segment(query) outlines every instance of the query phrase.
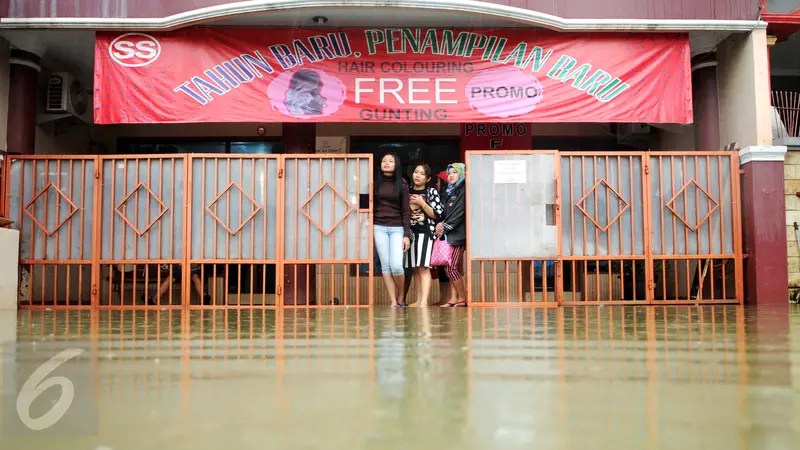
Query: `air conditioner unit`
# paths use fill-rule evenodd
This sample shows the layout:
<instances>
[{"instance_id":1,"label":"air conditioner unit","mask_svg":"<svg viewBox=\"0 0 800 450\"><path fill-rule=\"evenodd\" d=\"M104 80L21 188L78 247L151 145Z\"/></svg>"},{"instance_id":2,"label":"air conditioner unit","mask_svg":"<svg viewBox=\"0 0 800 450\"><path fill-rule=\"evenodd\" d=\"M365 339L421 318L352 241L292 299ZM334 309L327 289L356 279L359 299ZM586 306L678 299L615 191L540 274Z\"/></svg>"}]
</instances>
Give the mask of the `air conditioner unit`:
<instances>
[{"instance_id":1,"label":"air conditioner unit","mask_svg":"<svg viewBox=\"0 0 800 450\"><path fill-rule=\"evenodd\" d=\"M91 121L91 115L86 113L90 111L89 104L89 97L85 85L70 74L65 72L56 72L51 74L48 79L45 100L45 113L49 115L52 114L66 114L75 116L85 121Z\"/></svg>"},{"instance_id":2,"label":"air conditioner unit","mask_svg":"<svg viewBox=\"0 0 800 450\"><path fill-rule=\"evenodd\" d=\"M651 130L651 126L643 123L618 123L616 129L618 142L632 141L639 140L650 134Z\"/></svg>"}]
</instances>

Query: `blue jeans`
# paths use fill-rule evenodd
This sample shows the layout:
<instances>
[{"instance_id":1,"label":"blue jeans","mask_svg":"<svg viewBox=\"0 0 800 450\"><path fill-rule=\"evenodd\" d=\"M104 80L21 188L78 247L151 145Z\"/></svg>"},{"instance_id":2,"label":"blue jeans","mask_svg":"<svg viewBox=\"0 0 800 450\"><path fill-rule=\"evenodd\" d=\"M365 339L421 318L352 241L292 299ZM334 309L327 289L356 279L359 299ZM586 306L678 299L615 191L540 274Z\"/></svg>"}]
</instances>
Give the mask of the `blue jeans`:
<instances>
[{"instance_id":1,"label":"blue jeans","mask_svg":"<svg viewBox=\"0 0 800 450\"><path fill-rule=\"evenodd\" d=\"M404 275L404 256L403 245L404 231L403 227L391 227L374 225L374 237L375 245L381 264L381 272L384 274L391 274L395 276L400 276Z\"/></svg>"}]
</instances>

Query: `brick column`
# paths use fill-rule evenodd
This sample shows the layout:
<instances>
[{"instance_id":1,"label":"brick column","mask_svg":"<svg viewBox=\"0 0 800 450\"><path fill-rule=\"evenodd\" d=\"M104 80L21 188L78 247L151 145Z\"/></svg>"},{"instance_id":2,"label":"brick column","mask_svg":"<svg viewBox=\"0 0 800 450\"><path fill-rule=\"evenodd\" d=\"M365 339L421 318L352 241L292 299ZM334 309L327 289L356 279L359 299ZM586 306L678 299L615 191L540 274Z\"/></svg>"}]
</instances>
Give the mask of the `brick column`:
<instances>
[{"instance_id":1,"label":"brick column","mask_svg":"<svg viewBox=\"0 0 800 450\"><path fill-rule=\"evenodd\" d=\"M34 153L35 143L36 115L38 80L38 76L41 70L39 63L39 58L36 54L16 49L12 49L10 54L9 61L10 65L7 128L7 152L12 153L29 155Z\"/></svg>"},{"instance_id":2,"label":"brick column","mask_svg":"<svg viewBox=\"0 0 800 450\"><path fill-rule=\"evenodd\" d=\"M316 305L316 265L301 265L285 265L283 296L285 305ZM282 133L283 139L283 153L288 154L306 154L315 153L316 139L316 123L284 123ZM295 299L295 289L298 293Z\"/></svg>"},{"instance_id":3,"label":"brick column","mask_svg":"<svg viewBox=\"0 0 800 450\"><path fill-rule=\"evenodd\" d=\"M796 218L785 213L784 161L786 153L786 146L753 146L740 149L740 164L744 174L741 179L741 199L743 242L743 252L749 255L744 264L745 302L751 305L786 305L788 301L787 286L788 286L786 224L795 221L800 222L800 212Z\"/></svg>"}]
</instances>

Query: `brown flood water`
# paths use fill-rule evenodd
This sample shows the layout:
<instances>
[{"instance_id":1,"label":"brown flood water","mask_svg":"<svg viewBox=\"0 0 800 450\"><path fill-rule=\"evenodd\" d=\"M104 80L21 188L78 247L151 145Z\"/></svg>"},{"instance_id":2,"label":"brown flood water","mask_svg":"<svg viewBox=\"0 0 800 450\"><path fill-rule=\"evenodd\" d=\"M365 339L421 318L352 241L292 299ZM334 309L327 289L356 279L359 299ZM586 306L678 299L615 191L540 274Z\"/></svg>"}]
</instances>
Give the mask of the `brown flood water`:
<instances>
[{"instance_id":1,"label":"brown flood water","mask_svg":"<svg viewBox=\"0 0 800 450\"><path fill-rule=\"evenodd\" d=\"M3 359L43 362L58 351L71 347L87 349L70 373L81 382L69 418L71 435L20 436L21 425L10 419L15 391L26 381L1 380L4 397L0 450L75 449L102 450L187 449L327 449L367 450L518 449L617 449L800 449L800 307L778 310L732 307L589 307L554 309L308 310L275 311L115 312L19 312L15 318L17 347ZM15 339L6 326L5 339Z\"/></svg>"}]
</instances>

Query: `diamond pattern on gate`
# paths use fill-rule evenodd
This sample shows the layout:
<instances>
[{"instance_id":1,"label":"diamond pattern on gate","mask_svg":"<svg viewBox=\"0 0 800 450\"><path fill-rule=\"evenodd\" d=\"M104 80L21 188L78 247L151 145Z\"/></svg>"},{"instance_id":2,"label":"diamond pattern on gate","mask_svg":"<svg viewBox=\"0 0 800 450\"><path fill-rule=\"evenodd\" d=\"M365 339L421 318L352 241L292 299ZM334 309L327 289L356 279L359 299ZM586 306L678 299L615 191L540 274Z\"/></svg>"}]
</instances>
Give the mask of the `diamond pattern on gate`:
<instances>
[{"instance_id":1,"label":"diamond pattern on gate","mask_svg":"<svg viewBox=\"0 0 800 450\"><path fill-rule=\"evenodd\" d=\"M149 231L169 210L166 204L143 182L139 182L135 188L130 191L120 203L116 206L115 211L132 230L140 237ZM147 225L143 230L139 230L135 224L127 217L127 203L140 189L146 191L144 192L147 210L150 211L150 199L155 200L160 206L158 214ZM137 207L139 202L137 198Z\"/></svg>"},{"instance_id":2,"label":"diamond pattern on gate","mask_svg":"<svg viewBox=\"0 0 800 450\"><path fill-rule=\"evenodd\" d=\"M693 179L690 179L665 205L684 225L692 231L696 232L702 224L709 219L719 206L718 201L714 198ZM689 224L689 219L684 217L676 211L674 203L683 194L684 205L686 205L686 195L685 191L692 186L694 186L695 190L701 192L706 198L706 203L710 202L713 203L713 207L709 208L709 212L703 217L693 226ZM698 202L695 206L695 211L703 200L698 198Z\"/></svg>"},{"instance_id":3,"label":"diamond pattern on gate","mask_svg":"<svg viewBox=\"0 0 800 450\"><path fill-rule=\"evenodd\" d=\"M617 221L630 206L630 204L604 179L599 179L591 189L587 191L584 195L575 205L595 226L603 232L605 232L610 228L613 223ZM617 215L612 218L604 227L599 224L599 220L597 218L593 217L586 211L585 204L587 198L593 193L597 196L597 189L602 186L605 187L607 196L609 191L616 196L618 205L621 203L625 205L620 210Z\"/></svg>"},{"instance_id":4,"label":"diamond pattern on gate","mask_svg":"<svg viewBox=\"0 0 800 450\"><path fill-rule=\"evenodd\" d=\"M73 203L70 198L65 195L53 182L49 182L45 187L36 194L30 202L25 205L24 211L33 221L48 237L52 235L56 232L79 210L78 206ZM54 229L48 230L45 224L41 223L35 216L33 211L30 210L39 198L46 193L49 189L53 189L56 192L57 198L62 199L68 203L70 207L69 212L65 218L58 222ZM44 208L49 209L46 204ZM55 209L59 212L59 207Z\"/></svg>"},{"instance_id":5,"label":"diamond pattern on gate","mask_svg":"<svg viewBox=\"0 0 800 450\"><path fill-rule=\"evenodd\" d=\"M324 235L328 235L343 221L354 211L353 205L347 201L345 197L340 194L337 190L326 181L326 182L321 185L319 189L306 200L301 207L300 210L306 218L318 228ZM326 231L320 223L322 222L321 217L317 220L313 219L310 204L315 197L320 196L320 201L324 201L323 192L327 186L335 195L333 205L333 211L335 211L336 200L339 199L346 205L346 209L343 215L339 219L334 218L334 225Z\"/></svg>"},{"instance_id":6,"label":"diamond pattern on gate","mask_svg":"<svg viewBox=\"0 0 800 450\"><path fill-rule=\"evenodd\" d=\"M235 182L231 182L210 204L205 207L208 212L230 235L235 236L255 217L262 208L248 193L243 190L239 184ZM216 209L217 203L222 197L224 195L234 188L239 191L240 195L250 201L253 207L253 211L247 218L243 219L236 230L232 230L228 224L219 217L218 217ZM244 202L239 206L244 208ZM230 194L227 199L230 201Z\"/></svg>"}]
</instances>

